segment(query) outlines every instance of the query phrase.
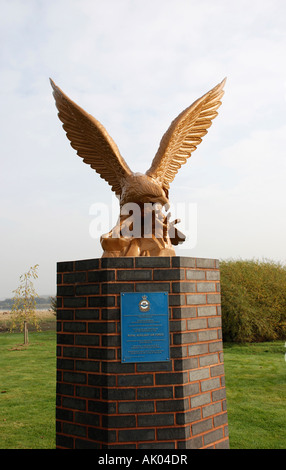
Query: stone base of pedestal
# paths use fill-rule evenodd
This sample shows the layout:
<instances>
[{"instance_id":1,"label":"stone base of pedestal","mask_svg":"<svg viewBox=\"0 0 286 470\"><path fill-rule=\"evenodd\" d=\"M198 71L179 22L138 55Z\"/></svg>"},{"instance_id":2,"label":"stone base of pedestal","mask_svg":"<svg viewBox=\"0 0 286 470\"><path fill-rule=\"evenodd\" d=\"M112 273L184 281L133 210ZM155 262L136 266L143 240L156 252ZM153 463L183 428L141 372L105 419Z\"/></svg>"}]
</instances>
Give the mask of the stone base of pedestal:
<instances>
[{"instance_id":1,"label":"stone base of pedestal","mask_svg":"<svg viewBox=\"0 0 286 470\"><path fill-rule=\"evenodd\" d=\"M56 436L57 448L176 449L229 448L221 326L220 287L219 265L217 260L179 257L142 257L138 258L109 258L64 262L58 263L57 284L58 307L57 320L57 381ZM170 361L141 363L121 363L120 306L120 296L121 292L168 292L169 303Z\"/></svg>"}]
</instances>

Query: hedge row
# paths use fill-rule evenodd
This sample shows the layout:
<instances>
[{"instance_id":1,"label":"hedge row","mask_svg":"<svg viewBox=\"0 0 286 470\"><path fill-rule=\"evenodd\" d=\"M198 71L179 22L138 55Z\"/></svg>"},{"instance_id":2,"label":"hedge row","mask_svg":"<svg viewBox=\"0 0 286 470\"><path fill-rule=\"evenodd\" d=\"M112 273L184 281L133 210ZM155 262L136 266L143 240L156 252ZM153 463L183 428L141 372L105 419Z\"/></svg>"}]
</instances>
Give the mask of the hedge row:
<instances>
[{"instance_id":1,"label":"hedge row","mask_svg":"<svg viewBox=\"0 0 286 470\"><path fill-rule=\"evenodd\" d=\"M271 261L243 260L220 261L221 283L222 321L223 337L224 341L239 342L254 342L280 340L286 340L286 266Z\"/></svg>"}]
</instances>

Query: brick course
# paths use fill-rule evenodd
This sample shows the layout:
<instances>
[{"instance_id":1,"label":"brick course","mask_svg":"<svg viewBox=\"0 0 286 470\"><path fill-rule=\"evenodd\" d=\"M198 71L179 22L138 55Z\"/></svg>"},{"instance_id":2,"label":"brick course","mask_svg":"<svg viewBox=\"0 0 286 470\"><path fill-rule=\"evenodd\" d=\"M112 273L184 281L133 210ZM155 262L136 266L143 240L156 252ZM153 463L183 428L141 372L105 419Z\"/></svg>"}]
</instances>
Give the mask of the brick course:
<instances>
[{"instance_id":1,"label":"brick course","mask_svg":"<svg viewBox=\"0 0 286 470\"><path fill-rule=\"evenodd\" d=\"M210 259L179 257L144 257L140 258L109 258L60 262L57 267L58 288L57 341L57 396L56 419L57 448L112 448L157 449L228 448L227 419L221 332L220 281L219 264L217 260ZM171 360L167 362L127 364L121 363L120 308L120 292L153 292L169 292L170 350Z\"/></svg>"}]
</instances>

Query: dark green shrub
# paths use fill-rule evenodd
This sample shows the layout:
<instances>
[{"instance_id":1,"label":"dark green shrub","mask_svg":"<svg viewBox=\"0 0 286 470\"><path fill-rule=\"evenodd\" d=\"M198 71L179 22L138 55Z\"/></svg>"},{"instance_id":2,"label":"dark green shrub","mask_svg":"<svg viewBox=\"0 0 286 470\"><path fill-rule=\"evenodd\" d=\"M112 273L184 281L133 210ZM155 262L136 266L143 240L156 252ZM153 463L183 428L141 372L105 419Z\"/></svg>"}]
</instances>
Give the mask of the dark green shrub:
<instances>
[{"instance_id":1,"label":"dark green shrub","mask_svg":"<svg viewBox=\"0 0 286 470\"><path fill-rule=\"evenodd\" d=\"M224 341L242 342L250 342L269 341L286 338L286 267L278 263L272 261L242 260L220 261L221 281L222 323L223 335Z\"/></svg>"}]
</instances>

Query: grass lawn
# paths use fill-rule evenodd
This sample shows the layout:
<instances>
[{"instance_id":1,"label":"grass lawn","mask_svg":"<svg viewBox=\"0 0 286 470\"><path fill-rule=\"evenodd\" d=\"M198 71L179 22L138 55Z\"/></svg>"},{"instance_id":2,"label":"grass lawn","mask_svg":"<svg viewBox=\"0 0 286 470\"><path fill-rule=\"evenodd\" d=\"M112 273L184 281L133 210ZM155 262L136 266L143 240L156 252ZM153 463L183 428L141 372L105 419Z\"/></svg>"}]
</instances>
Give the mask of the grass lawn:
<instances>
[{"instance_id":1,"label":"grass lawn","mask_svg":"<svg viewBox=\"0 0 286 470\"><path fill-rule=\"evenodd\" d=\"M23 347L23 333L0 333L0 449L55 449L55 400L56 378L56 331L29 332L29 347ZM281 449L286 447L286 367L284 342L262 343L244 345L232 344L225 344L224 351L230 442L231 449Z\"/></svg>"},{"instance_id":2,"label":"grass lawn","mask_svg":"<svg viewBox=\"0 0 286 470\"><path fill-rule=\"evenodd\" d=\"M228 343L224 345L224 353L227 401L229 427L230 445L231 449L286 449L286 367L284 342L280 342L240 344Z\"/></svg>"},{"instance_id":3,"label":"grass lawn","mask_svg":"<svg viewBox=\"0 0 286 470\"><path fill-rule=\"evenodd\" d=\"M56 336L55 331L39 332L29 332L29 346L23 346L23 333L0 333L0 449L48 449L55 448L55 410L56 376Z\"/></svg>"}]
</instances>

